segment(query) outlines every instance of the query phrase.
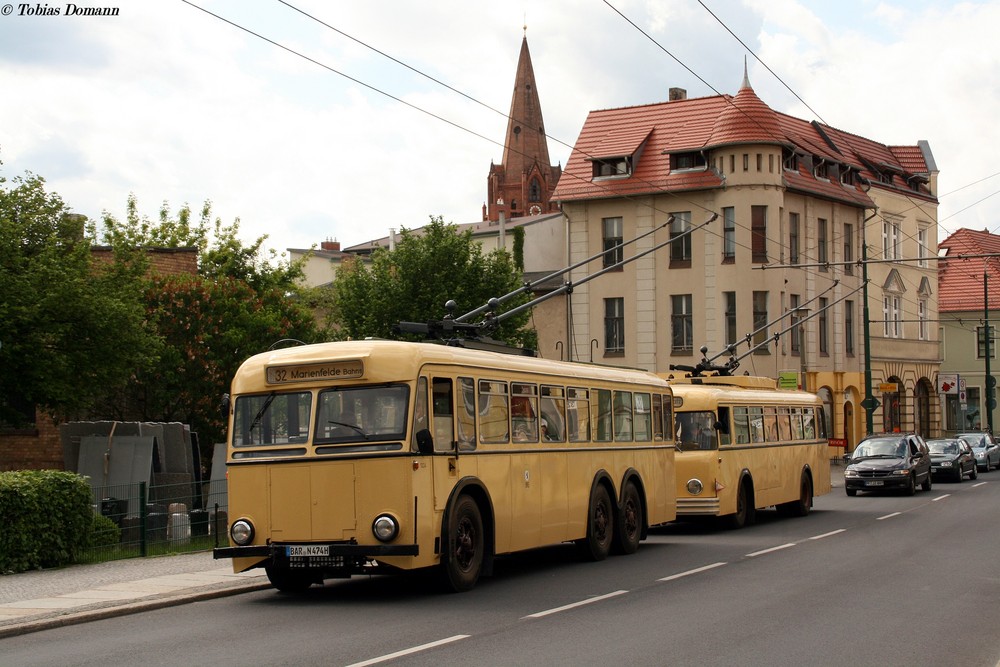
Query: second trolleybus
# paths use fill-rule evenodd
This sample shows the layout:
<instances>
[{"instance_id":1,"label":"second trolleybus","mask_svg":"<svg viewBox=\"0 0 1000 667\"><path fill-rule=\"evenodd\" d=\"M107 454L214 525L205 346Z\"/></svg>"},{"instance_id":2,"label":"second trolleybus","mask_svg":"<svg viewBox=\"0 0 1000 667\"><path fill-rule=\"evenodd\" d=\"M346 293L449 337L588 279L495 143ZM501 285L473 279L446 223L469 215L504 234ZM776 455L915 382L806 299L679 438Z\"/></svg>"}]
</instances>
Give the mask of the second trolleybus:
<instances>
[{"instance_id":1,"label":"second trolleybus","mask_svg":"<svg viewBox=\"0 0 1000 667\"><path fill-rule=\"evenodd\" d=\"M720 516L732 527L738 528L753 522L757 510L774 506L784 515L803 516L811 510L814 496L830 492L830 464L822 401L815 395L804 391L778 389L776 381L767 377L708 375L670 379L674 395L676 434L678 450L676 458L677 516Z\"/></svg>"}]
</instances>

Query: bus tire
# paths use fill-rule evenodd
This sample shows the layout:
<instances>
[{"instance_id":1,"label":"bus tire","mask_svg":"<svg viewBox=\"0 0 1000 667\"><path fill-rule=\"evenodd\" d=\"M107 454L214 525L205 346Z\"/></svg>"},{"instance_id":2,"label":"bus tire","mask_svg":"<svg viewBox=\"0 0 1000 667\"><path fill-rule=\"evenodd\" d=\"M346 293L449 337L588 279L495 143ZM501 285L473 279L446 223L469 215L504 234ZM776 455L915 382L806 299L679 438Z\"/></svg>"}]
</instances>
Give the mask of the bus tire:
<instances>
[{"instance_id":1,"label":"bus tire","mask_svg":"<svg viewBox=\"0 0 1000 667\"><path fill-rule=\"evenodd\" d=\"M644 521L642 499L634 483L630 481L625 484L622 494L622 500L619 512L619 521L614 536L614 552L622 554L634 554L638 549L642 536Z\"/></svg>"},{"instance_id":2,"label":"bus tire","mask_svg":"<svg viewBox=\"0 0 1000 667\"><path fill-rule=\"evenodd\" d=\"M461 495L453 507L449 520L448 549L442 561L443 579L448 589L453 592L465 592L474 588L482 571L485 545L483 522L480 510L476 502L469 495Z\"/></svg>"},{"instance_id":3,"label":"bus tire","mask_svg":"<svg viewBox=\"0 0 1000 667\"><path fill-rule=\"evenodd\" d=\"M614 512L610 495L603 484L598 484L593 490L588 511L587 530L586 537L576 543L585 559L592 561L600 561L606 559L610 552L614 536Z\"/></svg>"},{"instance_id":4,"label":"bus tire","mask_svg":"<svg viewBox=\"0 0 1000 667\"><path fill-rule=\"evenodd\" d=\"M813 499L812 484L807 474L803 473L800 482L800 494L798 499L790 502L781 504L778 508L781 515L791 517L803 517L808 515L812 507Z\"/></svg>"},{"instance_id":5,"label":"bus tire","mask_svg":"<svg viewBox=\"0 0 1000 667\"><path fill-rule=\"evenodd\" d=\"M747 479L743 479L740 483L737 499L737 507L735 512L727 517L727 524L730 529L741 529L754 523L755 517L755 510L754 503Z\"/></svg>"},{"instance_id":6,"label":"bus tire","mask_svg":"<svg viewBox=\"0 0 1000 667\"><path fill-rule=\"evenodd\" d=\"M270 582L279 592L289 594L296 594L301 593L308 589L312 584L316 582L315 578L306 572L293 571L288 568L281 568L270 566L265 566L265 570L267 577Z\"/></svg>"}]
</instances>

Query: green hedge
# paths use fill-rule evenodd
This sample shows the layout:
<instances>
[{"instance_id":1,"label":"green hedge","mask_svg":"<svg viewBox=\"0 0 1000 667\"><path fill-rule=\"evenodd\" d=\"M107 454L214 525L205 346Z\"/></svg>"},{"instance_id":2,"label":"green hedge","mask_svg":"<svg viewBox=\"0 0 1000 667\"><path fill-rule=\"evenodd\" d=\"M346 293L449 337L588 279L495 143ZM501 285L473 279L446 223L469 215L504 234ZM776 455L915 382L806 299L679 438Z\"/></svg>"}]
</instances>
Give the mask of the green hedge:
<instances>
[{"instance_id":1,"label":"green hedge","mask_svg":"<svg viewBox=\"0 0 1000 667\"><path fill-rule=\"evenodd\" d=\"M90 486L83 477L69 472L47 470L43 471L26 471L0 472L0 573L12 573L33 569L61 566L76 561L89 544L95 525Z\"/></svg>"}]
</instances>

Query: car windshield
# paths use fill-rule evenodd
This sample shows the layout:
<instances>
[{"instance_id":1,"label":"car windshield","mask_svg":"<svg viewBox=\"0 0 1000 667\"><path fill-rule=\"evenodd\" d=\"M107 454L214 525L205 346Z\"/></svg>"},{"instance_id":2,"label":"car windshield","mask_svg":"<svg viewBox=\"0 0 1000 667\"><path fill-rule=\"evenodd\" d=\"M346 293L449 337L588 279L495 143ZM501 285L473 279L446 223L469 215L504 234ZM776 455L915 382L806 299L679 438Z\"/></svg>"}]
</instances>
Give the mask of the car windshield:
<instances>
[{"instance_id":1,"label":"car windshield","mask_svg":"<svg viewBox=\"0 0 1000 667\"><path fill-rule=\"evenodd\" d=\"M959 443L953 440L936 439L925 441L929 449L932 454L957 454L959 451Z\"/></svg>"},{"instance_id":2,"label":"car windshield","mask_svg":"<svg viewBox=\"0 0 1000 667\"><path fill-rule=\"evenodd\" d=\"M861 442L855 450L852 456L853 459L876 457L892 457L896 458L905 456L906 450L906 443L898 438L876 438Z\"/></svg>"},{"instance_id":3,"label":"car windshield","mask_svg":"<svg viewBox=\"0 0 1000 667\"><path fill-rule=\"evenodd\" d=\"M985 438L977 434L972 435L960 435L959 437L966 442L972 447L977 448L981 448L986 446Z\"/></svg>"}]
</instances>

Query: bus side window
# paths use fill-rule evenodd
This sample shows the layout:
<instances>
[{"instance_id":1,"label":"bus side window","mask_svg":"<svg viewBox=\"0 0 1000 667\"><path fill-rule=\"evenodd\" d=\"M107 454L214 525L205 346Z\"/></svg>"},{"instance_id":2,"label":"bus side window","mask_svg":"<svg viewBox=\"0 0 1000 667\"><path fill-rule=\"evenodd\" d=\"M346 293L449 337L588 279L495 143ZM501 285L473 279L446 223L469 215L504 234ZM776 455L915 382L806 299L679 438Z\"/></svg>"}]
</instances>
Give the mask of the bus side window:
<instances>
[{"instance_id":1,"label":"bus side window","mask_svg":"<svg viewBox=\"0 0 1000 667\"><path fill-rule=\"evenodd\" d=\"M480 442L485 443L509 443L509 416L508 387L506 383L501 381L480 380L478 400Z\"/></svg>"},{"instance_id":2,"label":"bus side window","mask_svg":"<svg viewBox=\"0 0 1000 667\"><path fill-rule=\"evenodd\" d=\"M607 442L612 440L612 410L611 391L603 389L595 389L594 392L597 396L597 400L593 402L596 413L595 417L596 427L596 435L595 440L601 442Z\"/></svg>"},{"instance_id":3,"label":"bus side window","mask_svg":"<svg viewBox=\"0 0 1000 667\"><path fill-rule=\"evenodd\" d=\"M590 440L590 394L588 389L570 387L568 391L567 419L570 442L585 442Z\"/></svg>"},{"instance_id":4,"label":"bus side window","mask_svg":"<svg viewBox=\"0 0 1000 667\"><path fill-rule=\"evenodd\" d=\"M565 392L564 387L545 385L541 385L541 405L540 409L543 429L542 436L543 441L556 442L562 442L566 440Z\"/></svg>"},{"instance_id":5,"label":"bus side window","mask_svg":"<svg viewBox=\"0 0 1000 667\"><path fill-rule=\"evenodd\" d=\"M475 421L476 417L475 396L475 381L471 378L464 377L459 379L460 392L462 400L458 410L458 433L459 449L464 450L472 450L476 448L476 438Z\"/></svg>"},{"instance_id":6,"label":"bus side window","mask_svg":"<svg viewBox=\"0 0 1000 667\"><path fill-rule=\"evenodd\" d=\"M731 445L730 411L729 407L720 406L718 410L717 429L720 437L721 445Z\"/></svg>"},{"instance_id":7,"label":"bus side window","mask_svg":"<svg viewBox=\"0 0 1000 667\"><path fill-rule=\"evenodd\" d=\"M454 447L454 405L452 383L450 378L434 378L432 400L434 447L436 451L451 451Z\"/></svg>"},{"instance_id":8,"label":"bus side window","mask_svg":"<svg viewBox=\"0 0 1000 667\"><path fill-rule=\"evenodd\" d=\"M734 426L737 444L749 444L750 440L750 432L748 408L744 406L739 406L734 408Z\"/></svg>"},{"instance_id":9,"label":"bus side window","mask_svg":"<svg viewBox=\"0 0 1000 667\"><path fill-rule=\"evenodd\" d=\"M427 382L426 378L422 377L418 379L415 395L411 447L412 451L421 451L418 442L418 434L422 431L426 430L432 435L434 434L428 430L429 426L427 403Z\"/></svg>"}]
</instances>

